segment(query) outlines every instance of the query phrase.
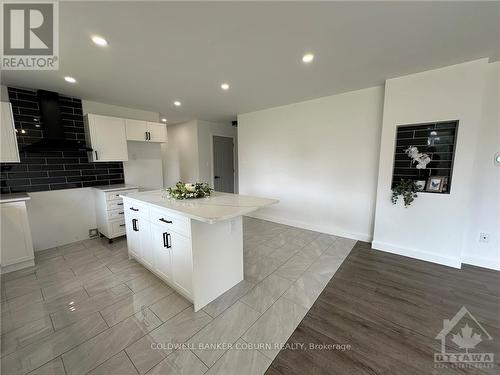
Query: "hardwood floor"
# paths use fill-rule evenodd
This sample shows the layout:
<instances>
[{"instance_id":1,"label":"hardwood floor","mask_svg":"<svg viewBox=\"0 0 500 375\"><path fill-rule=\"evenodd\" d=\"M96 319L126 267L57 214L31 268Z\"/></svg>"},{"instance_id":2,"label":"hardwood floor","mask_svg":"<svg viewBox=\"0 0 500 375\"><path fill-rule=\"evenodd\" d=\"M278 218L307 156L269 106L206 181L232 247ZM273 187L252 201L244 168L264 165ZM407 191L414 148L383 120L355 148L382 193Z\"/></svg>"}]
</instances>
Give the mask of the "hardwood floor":
<instances>
[{"instance_id":1,"label":"hardwood floor","mask_svg":"<svg viewBox=\"0 0 500 375\"><path fill-rule=\"evenodd\" d=\"M267 374L428 374L500 374L500 273L466 265L460 270L377 251L371 251L368 243L358 242L292 335L286 344L305 344L305 349L295 349L291 346L281 351L268 369ZM476 332L481 334L479 344L469 352L494 353L494 361L491 368L435 368L434 353L440 353L442 343L434 337L443 329L443 319L452 319L462 307L466 307L493 339L489 340L486 332L481 332L473 320L467 314L451 332L458 333L467 322ZM349 350L331 350L309 349L312 344L351 345ZM465 352L448 338L447 352Z\"/></svg>"}]
</instances>

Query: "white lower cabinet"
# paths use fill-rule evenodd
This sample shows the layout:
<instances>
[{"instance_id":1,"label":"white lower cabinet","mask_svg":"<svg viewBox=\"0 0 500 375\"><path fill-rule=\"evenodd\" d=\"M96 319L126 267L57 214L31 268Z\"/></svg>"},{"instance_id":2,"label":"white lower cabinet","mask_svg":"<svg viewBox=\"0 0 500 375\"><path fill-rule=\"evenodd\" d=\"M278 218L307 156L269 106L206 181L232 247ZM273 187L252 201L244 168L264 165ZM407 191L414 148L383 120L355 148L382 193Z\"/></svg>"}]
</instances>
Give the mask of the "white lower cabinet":
<instances>
[{"instance_id":1,"label":"white lower cabinet","mask_svg":"<svg viewBox=\"0 0 500 375\"><path fill-rule=\"evenodd\" d=\"M182 293L190 295L192 290L192 263L191 244L190 240L181 235L174 232L169 233L171 246L172 260L172 270L173 282L178 289L182 291Z\"/></svg>"},{"instance_id":2,"label":"white lower cabinet","mask_svg":"<svg viewBox=\"0 0 500 375\"><path fill-rule=\"evenodd\" d=\"M1 273L6 273L34 265L34 252L30 228L28 220L27 211L25 201L14 201L16 202L3 203L0 205L1 219L0 217L1 229L1 246L0 257Z\"/></svg>"},{"instance_id":3,"label":"white lower cabinet","mask_svg":"<svg viewBox=\"0 0 500 375\"><path fill-rule=\"evenodd\" d=\"M170 243L170 239L171 235L162 226L151 224L151 243L153 251L154 263L154 271L162 277L169 282L173 282L172 271L172 248Z\"/></svg>"},{"instance_id":4,"label":"white lower cabinet","mask_svg":"<svg viewBox=\"0 0 500 375\"><path fill-rule=\"evenodd\" d=\"M191 239L185 234L190 233L190 222L184 218L176 217L157 210L150 210L134 202L130 202L124 199L125 222L129 254L168 283L181 294L192 300L192 262Z\"/></svg>"}]
</instances>

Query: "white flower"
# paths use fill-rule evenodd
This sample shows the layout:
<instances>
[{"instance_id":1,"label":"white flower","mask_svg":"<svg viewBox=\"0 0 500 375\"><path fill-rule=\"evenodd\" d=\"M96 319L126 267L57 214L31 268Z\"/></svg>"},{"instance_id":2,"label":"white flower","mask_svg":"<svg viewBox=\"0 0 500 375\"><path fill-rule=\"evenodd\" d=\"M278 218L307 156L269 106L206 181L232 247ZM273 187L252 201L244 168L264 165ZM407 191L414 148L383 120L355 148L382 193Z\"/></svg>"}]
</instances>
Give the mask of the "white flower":
<instances>
[{"instance_id":1,"label":"white flower","mask_svg":"<svg viewBox=\"0 0 500 375\"><path fill-rule=\"evenodd\" d=\"M185 186L186 190L191 191L189 192L194 192L195 190L195 185L191 183L186 183Z\"/></svg>"}]
</instances>

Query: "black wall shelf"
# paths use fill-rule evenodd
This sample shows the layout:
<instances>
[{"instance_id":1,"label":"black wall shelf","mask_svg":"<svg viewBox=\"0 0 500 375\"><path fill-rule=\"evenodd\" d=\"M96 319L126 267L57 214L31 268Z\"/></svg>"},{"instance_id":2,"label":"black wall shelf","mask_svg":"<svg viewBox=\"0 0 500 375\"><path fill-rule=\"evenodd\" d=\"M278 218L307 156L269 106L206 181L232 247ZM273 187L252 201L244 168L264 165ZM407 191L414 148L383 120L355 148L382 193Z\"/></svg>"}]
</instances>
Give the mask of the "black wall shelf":
<instances>
[{"instance_id":1,"label":"black wall shelf","mask_svg":"<svg viewBox=\"0 0 500 375\"><path fill-rule=\"evenodd\" d=\"M451 190L454 158L458 131L458 120L447 121L418 124L401 125L397 126L396 131L395 154L393 168L392 187L402 179L415 181L426 180L426 188L429 177L444 177L445 183L445 188L441 192L425 191L421 191L428 193L449 194ZM404 152L409 146L414 146L418 148L419 152L427 154L431 159L430 163L426 165L426 169L416 169L416 163Z\"/></svg>"}]
</instances>

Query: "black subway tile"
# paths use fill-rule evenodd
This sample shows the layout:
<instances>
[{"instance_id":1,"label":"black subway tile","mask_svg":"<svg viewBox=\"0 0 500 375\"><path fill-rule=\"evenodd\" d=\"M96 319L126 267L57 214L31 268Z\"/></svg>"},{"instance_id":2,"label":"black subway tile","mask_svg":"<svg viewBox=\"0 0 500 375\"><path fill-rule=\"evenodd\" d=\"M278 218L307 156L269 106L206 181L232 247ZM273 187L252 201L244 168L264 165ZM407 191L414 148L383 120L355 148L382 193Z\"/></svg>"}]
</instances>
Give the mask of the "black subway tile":
<instances>
[{"instance_id":1,"label":"black subway tile","mask_svg":"<svg viewBox=\"0 0 500 375\"><path fill-rule=\"evenodd\" d=\"M48 184L61 183L65 183L66 181L67 180L63 177L50 177L46 178L32 178L31 180L31 184L35 185L38 184Z\"/></svg>"}]
</instances>

